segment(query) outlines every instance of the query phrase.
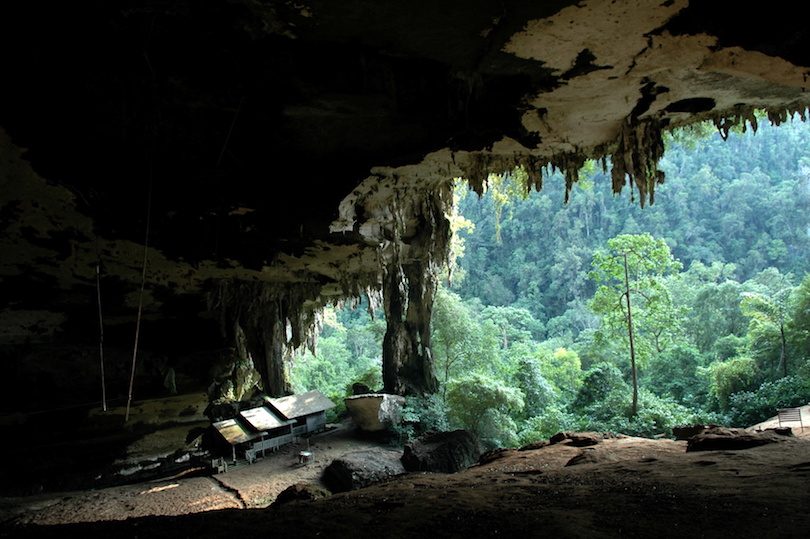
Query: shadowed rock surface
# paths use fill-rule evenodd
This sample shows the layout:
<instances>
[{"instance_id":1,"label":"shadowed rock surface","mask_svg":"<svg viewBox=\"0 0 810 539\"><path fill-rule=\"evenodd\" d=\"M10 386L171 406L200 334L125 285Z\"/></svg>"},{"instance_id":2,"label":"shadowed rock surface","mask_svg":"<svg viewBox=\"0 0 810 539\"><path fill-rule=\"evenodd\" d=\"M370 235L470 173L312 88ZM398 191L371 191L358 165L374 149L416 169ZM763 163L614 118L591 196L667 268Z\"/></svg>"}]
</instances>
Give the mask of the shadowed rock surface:
<instances>
[{"instance_id":1,"label":"shadowed rock surface","mask_svg":"<svg viewBox=\"0 0 810 539\"><path fill-rule=\"evenodd\" d=\"M480 455L477 445L471 434L467 431L461 429L447 432L430 431L414 440L410 440L406 443L401 460L406 470L414 472L419 471L446 473L453 473L467 468L477 461Z\"/></svg>"},{"instance_id":2,"label":"shadowed rock surface","mask_svg":"<svg viewBox=\"0 0 810 539\"><path fill-rule=\"evenodd\" d=\"M461 176L480 193L488 174L525 166L531 188L541 188L549 166L563 171L569 189L586 158L601 158L612 167L610 184L593 187L631 194L639 204L650 204L663 177L656 165L663 152L662 131L702 120L711 120L724 135L736 124L756 128L755 108L763 109L775 125L807 112L810 44L806 3L715 0L558 0L524 1L452 0L306 2L235 0L87 2L7 2L0 7L0 45L6 53L0 113L0 357L7 378L0 398L3 426L17 440L41 440L44 435L82 441L86 449L67 456L53 452L67 478L94 468L83 455L113 462L132 433L111 421L105 450L72 427L99 406L99 317L103 314L107 399L121 403L132 375L139 399L165 395L169 366L179 394L211 388L242 398L258 384L273 397L292 390L284 370L298 348L314 345L323 306L364 298L387 319L382 362L385 392L407 394L435 391L429 325L439 269L448 257L453 180ZM33 535L247 536L271 527L281 535L350 534L377 526L403 537L499 534L564 536L683 536L673 523L700 524L704 535L807 535L807 447L790 440L724 457L690 452L676 462L638 451L630 461L570 466L564 476L536 461L527 467L529 451L504 451L453 477L418 476L351 496L315 501L305 514L291 503L270 516L250 511L105 523L25 530ZM169 494L141 489L110 510L119 518L146 497ZM555 451L563 465L583 450L561 443L537 446L536 452ZM15 463L26 445L5 444L0 460ZM239 507L239 500L224 494L204 507ZM100 515L110 506L100 496L86 505ZM139 351L132 348L136 326L140 331Z\"/></svg>"},{"instance_id":3,"label":"shadowed rock surface","mask_svg":"<svg viewBox=\"0 0 810 539\"><path fill-rule=\"evenodd\" d=\"M406 472L401 462L399 452L375 448L348 453L334 460L324 471L324 481L333 492L343 492L360 489Z\"/></svg>"}]
</instances>

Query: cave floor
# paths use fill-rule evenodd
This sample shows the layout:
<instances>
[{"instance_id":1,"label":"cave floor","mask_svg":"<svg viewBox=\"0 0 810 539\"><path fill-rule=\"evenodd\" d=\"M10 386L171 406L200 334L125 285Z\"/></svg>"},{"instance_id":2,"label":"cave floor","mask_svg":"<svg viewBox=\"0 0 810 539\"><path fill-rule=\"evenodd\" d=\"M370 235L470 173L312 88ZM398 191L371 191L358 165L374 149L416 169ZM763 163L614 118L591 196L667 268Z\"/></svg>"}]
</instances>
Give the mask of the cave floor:
<instances>
[{"instance_id":1,"label":"cave floor","mask_svg":"<svg viewBox=\"0 0 810 539\"><path fill-rule=\"evenodd\" d=\"M621 437L584 448L562 443L526 451L503 450L492 460L455 474L409 473L374 486L312 502L296 502L277 507L264 507L287 485L299 482L318 483L323 468L336 456L354 449L381 444L372 440L358 438L352 428L333 429L312 441L315 462L307 466L297 465L298 446L292 446L256 464L236 468L217 476L180 478L107 489L4 500L0 536L53 537L68 535L132 537L219 537L227 535L252 535L266 529L271 537L343 537L370 533L384 537L495 537L503 535L573 537L720 537L805 537L810 519L810 427L783 442L744 450L685 452L687 442Z\"/></svg>"}]
</instances>

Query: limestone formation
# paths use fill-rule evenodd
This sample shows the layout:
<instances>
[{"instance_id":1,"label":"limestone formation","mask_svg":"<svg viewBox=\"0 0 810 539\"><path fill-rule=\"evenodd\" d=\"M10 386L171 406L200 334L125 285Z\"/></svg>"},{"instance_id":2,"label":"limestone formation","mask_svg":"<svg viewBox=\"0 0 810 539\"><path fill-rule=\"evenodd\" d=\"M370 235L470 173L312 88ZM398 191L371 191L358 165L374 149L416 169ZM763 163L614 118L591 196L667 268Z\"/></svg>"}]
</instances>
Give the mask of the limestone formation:
<instances>
[{"instance_id":1,"label":"limestone formation","mask_svg":"<svg viewBox=\"0 0 810 539\"><path fill-rule=\"evenodd\" d=\"M703 432L690 437L687 443L687 451L735 450L752 448L758 446L789 441L793 436L790 428L770 429L759 432L721 427L710 427Z\"/></svg>"},{"instance_id":2,"label":"limestone formation","mask_svg":"<svg viewBox=\"0 0 810 539\"><path fill-rule=\"evenodd\" d=\"M333 492L344 492L354 490L373 484L406 472L400 460L400 453L377 448L360 450L349 453L333 461L324 471L323 480Z\"/></svg>"},{"instance_id":3,"label":"limestone formation","mask_svg":"<svg viewBox=\"0 0 810 539\"><path fill-rule=\"evenodd\" d=\"M479 460L480 452L473 437L469 432L461 430L446 432L429 431L415 440L411 440L406 443L401 460L406 471L422 471L444 473L453 473L467 468Z\"/></svg>"},{"instance_id":4,"label":"limestone formation","mask_svg":"<svg viewBox=\"0 0 810 539\"><path fill-rule=\"evenodd\" d=\"M522 166L529 176L526 189L540 189L552 170L562 170L569 190L586 159L599 159L612 173L609 189L649 205L663 176L656 166L663 152L662 132L697 121L712 121L724 135L735 124L757 129L754 109L764 109L774 124L807 112L810 38L803 27L807 6L791 4L789 16L777 5L750 7L726 0L474 2L455 0L382 3L370 0L313 3L240 0L134 2L123 9L111 4L95 10L75 2L49 6L46 18L35 3L6 2L0 10L0 40L8 54L0 113L0 288L0 341L15 358L47 344L73 342L89 348L98 344L98 311L103 312L107 347L131 349L134 326L142 321L144 345L185 351L193 341L208 352L230 346L256 366L266 392L277 396L290 390L284 367L299 347L313 346L322 307L368 300L371 309L386 315L383 374L385 391L402 395L436 390L429 330L438 269L448 255L452 181L461 176L480 194L489 175Z\"/></svg>"},{"instance_id":5,"label":"limestone formation","mask_svg":"<svg viewBox=\"0 0 810 539\"><path fill-rule=\"evenodd\" d=\"M382 393L373 393L350 396L344 400L345 404L355 423L360 430L366 432L380 432L389 429L392 425L401 421L401 409L405 402L405 398L399 395Z\"/></svg>"}]
</instances>

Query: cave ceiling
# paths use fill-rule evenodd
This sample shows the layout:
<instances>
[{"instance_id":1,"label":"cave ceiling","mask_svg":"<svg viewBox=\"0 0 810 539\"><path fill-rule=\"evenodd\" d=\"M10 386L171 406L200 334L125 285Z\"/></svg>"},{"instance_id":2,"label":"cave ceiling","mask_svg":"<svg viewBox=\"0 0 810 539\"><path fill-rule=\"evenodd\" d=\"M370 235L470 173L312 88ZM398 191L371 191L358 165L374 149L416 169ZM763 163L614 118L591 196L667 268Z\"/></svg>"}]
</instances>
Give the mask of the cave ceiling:
<instances>
[{"instance_id":1,"label":"cave ceiling","mask_svg":"<svg viewBox=\"0 0 810 539\"><path fill-rule=\"evenodd\" d=\"M97 260L119 282L120 318L131 317L143 265L144 243L149 243L146 315L181 306L185 295L198 295L211 278L309 285L312 305L357 295L379 284L381 268L392 251L408 258L415 234L425 225L424 198L445 196L448 182L464 176L478 189L486 174L525 164L539 187L544 165L575 171L585 158L614 157L613 190L633 190L641 202L651 199L660 177L647 166L660 155L660 131L701 119L749 119L752 108L767 108L775 122L806 109L810 46L804 8L795 3L667 0L512 1L508 0L316 1L226 0L98 1L68 3L4 2L0 12L4 72L0 105L0 225L3 229L1 271L6 339L26 332L23 312L40 312L27 322L46 333L64 322L60 309L92 303Z\"/></svg>"}]
</instances>

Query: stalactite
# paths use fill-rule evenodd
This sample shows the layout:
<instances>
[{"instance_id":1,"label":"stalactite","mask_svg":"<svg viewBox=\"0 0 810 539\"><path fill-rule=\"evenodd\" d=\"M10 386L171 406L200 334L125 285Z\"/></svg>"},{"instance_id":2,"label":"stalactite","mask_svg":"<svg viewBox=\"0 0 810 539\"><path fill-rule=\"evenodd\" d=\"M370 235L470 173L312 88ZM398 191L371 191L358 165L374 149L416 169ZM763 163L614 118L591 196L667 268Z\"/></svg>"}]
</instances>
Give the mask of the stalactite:
<instances>
[{"instance_id":1,"label":"stalactite","mask_svg":"<svg viewBox=\"0 0 810 539\"><path fill-rule=\"evenodd\" d=\"M244 332L249 353L261 373L265 390L272 394L285 394L290 390L283 362L304 344L314 350L318 331L321 309L328 303L358 305L362 296L367 298L370 313L384 309L388 326L383 349L383 370L386 391L403 394L432 392L436 387L430 341L430 323L437 276L449 253L450 229L447 215L452 204L452 183L451 179L428 186L414 187L414 182L389 174L378 178L372 189L354 201L354 232L360 232L364 219L377 222L367 240L369 245L377 244L376 258L365 262L365 272L347 271L336 279L342 293L323 299L319 283L272 283L221 280L214 283L209 294L210 308L219 310L225 334L236 322ZM566 184L566 202L581 169L588 158L601 159L604 172L610 167L613 193L620 193L630 181L642 207L655 201L655 187L665 180L657 165L664 153L662 129L672 127L661 120L627 118L616 140L598 148L557 154L550 157L527 154L500 155L484 151L468 153L465 172L469 187L481 196L485 191L488 175L523 167L527 174L525 189L542 190L547 169L562 171ZM737 107L724 112L711 112L695 118L712 121L725 139L735 125L757 129L757 118L752 107ZM797 114L805 119L807 107L798 106L766 111L770 122L778 124ZM376 204L366 205L366 198L378 197L390 189L387 206Z\"/></svg>"},{"instance_id":2,"label":"stalactite","mask_svg":"<svg viewBox=\"0 0 810 539\"><path fill-rule=\"evenodd\" d=\"M320 310L307 306L307 302L318 302L320 286L312 283L269 283L256 281L218 280L212 282L208 294L208 308L219 312L221 328L224 336L234 342L237 338L235 327L239 327L244 334L245 348L254 364L261 374L264 392L276 396L289 394L291 389L285 373L284 362L292 357L294 351L304 345L314 348L320 324Z\"/></svg>"},{"instance_id":3,"label":"stalactite","mask_svg":"<svg viewBox=\"0 0 810 539\"><path fill-rule=\"evenodd\" d=\"M557 154L550 157L522 154L508 156L493 154L485 151L469 153L465 176L471 189L481 197L485 191L488 174L501 174L519 166L524 167L530 177L525 187L539 191L543 188L544 169L549 167L554 171L558 170L563 173L566 185L565 203L581 169L587 159L601 159L603 171L607 172L609 157L612 188L614 194L621 193L629 180L635 189L631 194L633 201L637 190L641 207L655 202L655 187L665 181L664 172L657 168L664 153L663 130L682 127L686 124L672 124L666 119L652 118L638 119L632 116L626 118L616 139L589 151L585 150ZM731 130L739 126L744 133L749 126L756 132L758 128L757 107L748 105L739 105L723 111L712 111L691 116L691 122L712 121L723 139L727 139ZM779 126L797 114L804 122L809 114L807 104L796 103L783 107L764 110L771 124Z\"/></svg>"},{"instance_id":4,"label":"stalactite","mask_svg":"<svg viewBox=\"0 0 810 539\"><path fill-rule=\"evenodd\" d=\"M651 204L655 201L655 186L664 182L664 172L658 169L658 163L663 156L664 150L662 135L662 129L659 121L651 119L636 122L629 119L623 124L616 148L612 154L612 168L611 172L613 193L620 194L629 177L638 191L640 205L643 209L648 199Z\"/></svg>"}]
</instances>

